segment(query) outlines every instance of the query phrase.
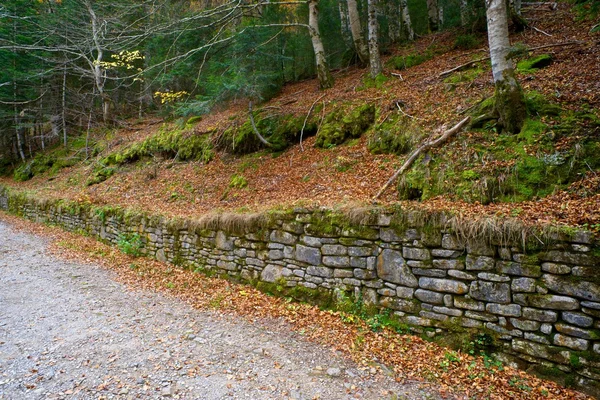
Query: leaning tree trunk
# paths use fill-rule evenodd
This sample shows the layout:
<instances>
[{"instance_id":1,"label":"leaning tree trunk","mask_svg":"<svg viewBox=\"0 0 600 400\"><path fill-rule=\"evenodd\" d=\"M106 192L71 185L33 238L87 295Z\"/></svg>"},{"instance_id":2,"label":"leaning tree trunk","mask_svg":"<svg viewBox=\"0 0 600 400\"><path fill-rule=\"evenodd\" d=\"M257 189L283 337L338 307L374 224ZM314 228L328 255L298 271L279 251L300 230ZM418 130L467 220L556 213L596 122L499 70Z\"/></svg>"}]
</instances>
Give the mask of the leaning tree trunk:
<instances>
[{"instance_id":1,"label":"leaning tree trunk","mask_svg":"<svg viewBox=\"0 0 600 400\"><path fill-rule=\"evenodd\" d=\"M358 56L361 63L366 64L369 62L369 51L366 44L362 30L357 4L357 0L347 0L348 20L353 41L355 50Z\"/></svg>"},{"instance_id":2,"label":"leaning tree trunk","mask_svg":"<svg viewBox=\"0 0 600 400\"><path fill-rule=\"evenodd\" d=\"M436 0L427 0L428 18L428 24L429 30L430 32L434 32L438 30L438 20L439 16L438 11L438 1Z\"/></svg>"},{"instance_id":3,"label":"leaning tree trunk","mask_svg":"<svg viewBox=\"0 0 600 400\"><path fill-rule=\"evenodd\" d=\"M324 47L321 38L318 25L318 0L309 0L308 4L309 6L309 32L311 39L314 53L319 83L321 89L331 88L333 85L333 78L331 74L326 60Z\"/></svg>"},{"instance_id":4,"label":"leaning tree trunk","mask_svg":"<svg viewBox=\"0 0 600 400\"><path fill-rule=\"evenodd\" d=\"M412 41L415 37L407 4L407 0L400 0L400 4L403 26L403 32L408 40Z\"/></svg>"},{"instance_id":5,"label":"leaning tree trunk","mask_svg":"<svg viewBox=\"0 0 600 400\"><path fill-rule=\"evenodd\" d=\"M382 67L379 48L378 39L379 24L377 18L377 0L368 0L368 32L369 54L370 74L373 79L382 72Z\"/></svg>"},{"instance_id":6,"label":"leaning tree trunk","mask_svg":"<svg viewBox=\"0 0 600 400\"><path fill-rule=\"evenodd\" d=\"M487 14L488 36L493 77L495 85L495 110L499 117L498 121L501 128L505 131L518 134L526 117L526 110L522 88L516 80L512 61L508 57L510 47L507 16L505 0L486 0Z\"/></svg>"}]
</instances>

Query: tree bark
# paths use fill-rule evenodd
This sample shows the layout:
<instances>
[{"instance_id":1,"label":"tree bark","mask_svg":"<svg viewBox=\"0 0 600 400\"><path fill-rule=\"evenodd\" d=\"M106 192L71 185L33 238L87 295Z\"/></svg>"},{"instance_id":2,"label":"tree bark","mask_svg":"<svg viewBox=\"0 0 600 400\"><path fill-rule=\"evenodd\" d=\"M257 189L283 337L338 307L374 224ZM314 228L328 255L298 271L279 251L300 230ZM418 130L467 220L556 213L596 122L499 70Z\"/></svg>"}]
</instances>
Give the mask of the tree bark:
<instances>
[{"instance_id":1,"label":"tree bark","mask_svg":"<svg viewBox=\"0 0 600 400\"><path fill-rule=\"evenodd\" d=\"M400 6L402 18L403 26L403 32L407 39L411 41L414 40L415 37L407 4L407 0L400 0Z\"/></svg>"},{"instance_id":2,"label":"tree bark","mask_svg":"<svg viewBox=\"0 0 600 400\"><path fill-rule=\"evenodd\" d=\"M321 38L318 25L318 17L319 13L318 8L318 0L309 0L308 4L309 8L309 34L311 38L315 59L317 72L320 88L323 89L331 88L333 85L333 77L332 77L326 60L324 47Z\"/></svg>"},{"instance_id":3,"label":"tree bark","mask_svg":"<svg viewBox=\"0 0 600 400\"><path fill-rule=\"evenodd\" d=\"M370 74L373 79L382 72L382 67L379 48L378 39L379 24L377 18L377 7L378 3L377 0L368 0L368 31L369 53Z\"/></svg>"},{"instance_id":4,"label":"tree bark","mask_svg":"<svg viewBox=\"0 0 600 400\"><path fill-rule=\"evenodd\" d=\"M341 31L341 35L344 42L349 48L354 48L354 46L350 29L348 12L347 5L345 1L339 1L338 4L341 26L340 25Z\"/></svg>"},{"instance_id":5,"label":"tree bark","mask_svg":"<svg viewBox=\"0 0 600 400\"><path fill-rule=\"evenodd\" d=\"M357 0L347 0L348 20L353 41L355 50L361 62L366 65L369 61L369 51L365 42L359 15L357 4Z\"/></svg>"},{"instance_id":6,"label":"tree bark","mask_svg":"<svg viewBox=\"0 0 600 400\"><path fill-rule=\"evenodd\" d=\"M469 9L467 0L461 0L460 2L460 6L461 26L465 28L470 21L470 11Z\"/></svg>"},{"instance_id":7,"label":"tree bark","mask_svg":"<svg viewBox=\"0 0 600 400\"><path fill-rule=\"evenodd\" d=\"M506 6L505 0L486 0L487 12L488 37L493 77L495 85L495 110L499 117L498 121L502 130L512 133L519 133L526 117L526 109L522 90L515 77L513 63L508 57L510 47Z\"/></svg>"},{"instance_id":8,"label":"tree bark","mask_svg":"<svg viewBox=\"0 0 600 400\"><path fill-rule=\"evenodd\" d=\"M428 18L428 24L429 30L430 32L434 32L438 30L438 17L439 19L438 10L438 1L436 0L427 0Z\"/></svg>"}]
</instances>

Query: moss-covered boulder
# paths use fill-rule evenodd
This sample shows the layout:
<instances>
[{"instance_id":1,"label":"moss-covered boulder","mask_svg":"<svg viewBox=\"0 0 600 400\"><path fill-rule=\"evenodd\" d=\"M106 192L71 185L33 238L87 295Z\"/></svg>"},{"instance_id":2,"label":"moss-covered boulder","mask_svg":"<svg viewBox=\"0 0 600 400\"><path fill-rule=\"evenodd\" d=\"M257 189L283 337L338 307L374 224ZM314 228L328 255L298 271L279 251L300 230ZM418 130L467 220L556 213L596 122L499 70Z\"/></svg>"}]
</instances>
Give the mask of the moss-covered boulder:
<instances>
[{"instance_id":1,"label":"moss-covered boulder","mask_svg":"<svg viewBox=\"0 0 600 400\"><path fill-rule=\"evenodd\" d=\"M366 104L354 108L350 110L345 107L339 107L327 116L317 135L315 146L323 148L329 148L341 144L349 139L360 137L373 123L375 119L375 107L370 104Z\"/></svg>"}]
</instances>

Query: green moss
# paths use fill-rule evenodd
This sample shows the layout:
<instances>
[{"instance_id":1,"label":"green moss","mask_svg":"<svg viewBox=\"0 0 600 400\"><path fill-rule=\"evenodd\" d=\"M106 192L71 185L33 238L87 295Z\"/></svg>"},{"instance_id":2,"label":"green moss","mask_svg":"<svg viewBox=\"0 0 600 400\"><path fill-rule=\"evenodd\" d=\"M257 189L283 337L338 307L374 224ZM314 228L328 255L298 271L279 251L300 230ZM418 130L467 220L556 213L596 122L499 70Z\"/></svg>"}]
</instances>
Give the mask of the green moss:
<instances>
[{"instance_id":1,"label":"green moss","mask_svg":"<svg viewBox=\"0 0 600 400\"><path fill-rule=\"evenodd\" d=\"M562 108L558 105L551 102L542 94L536 91L531 91L526 94L525 98L525 102L528 112L530 116L557 116L561 114Z\"/></svg>"},{"instance_id":2,"label":"green moss","mask_svg":"<svg viewBox=\"0 0 600 400\"><path fill-rule=\"evenodd\" d=\"M410 68L421 64L433 58L434 54L432 51L426 51L422 53L414 53L403 56L398 56L390 58L388 62L388 66L392 67L398 70L402 70Z\"/></svg>"},{"instance_id":3,"label":"green moss","mask_svg":"<svg viewBox=\"0 0 600 400\"><path fill-rule=\"evenodd\" d=\"M523 73L527 73L529 74L537 72L541 68L543 68L551 64L553 60L552 56L549 54L543 54L538 56L519 61L517 64L517 71Z\"/></svg>"},{"instance_id":4,"label":"green moss","mask_svg":"<svg viewBox=\"0 0 600 400\"><path fill-rule=\"evenodd\" d=\"M472 34L465 34L461 35L458 35L455 39L453 46L454 49L467 50L475 49L481 45L480 38Z\"/></svg>"},{"instance_id":5,"label":"green moss","mask_svg":"<svg viewBox=\"0 0 600 400\"><path fill-rule=\"evenodd\" d=\"M445 79L444 80L445 83L455 85L462 83L468 83L472 82L484 72L482 68L473 68L467 70L456 73Z\"/></svg>"},{"instance_id":6,"label":"green moss","mask_svg":"<svg viewBox=\"0 0 600 400\"><path fill-rule=\"evenodd\" d=\"M398 155L405 154L412 150L415 143L418 142L423 135L423 133L419 126L415 124L407 118L399 115L395 115L390 117L384 122L376 127L373 132L368 141L367 146L370 152L374 154L396 154Z\"/></svg>"},{"instance_id":7,"label":"green moss","mask_svg":"<svg viewBox=\"0 0 600 400\"><path fill-rule=\"evenodd\" d=\"M343 143L348 139L357 138L361 136L373 123L375 119L375 107L371 104L365 104L354 108L349 111L347 106L343 106L339 107L328 115L326 117L317 135L315 146L323 148L329 148Z\"/></svg>"}]
</instances>

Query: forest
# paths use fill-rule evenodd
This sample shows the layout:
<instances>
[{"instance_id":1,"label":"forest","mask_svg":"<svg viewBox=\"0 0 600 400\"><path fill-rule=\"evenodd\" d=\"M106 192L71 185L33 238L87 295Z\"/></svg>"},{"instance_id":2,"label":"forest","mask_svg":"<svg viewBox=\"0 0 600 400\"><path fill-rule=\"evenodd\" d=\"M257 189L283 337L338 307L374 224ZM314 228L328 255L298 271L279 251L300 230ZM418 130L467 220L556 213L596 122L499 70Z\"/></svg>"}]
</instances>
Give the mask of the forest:
<instances>
[{"instance_id":1,"label":"forest","mask_svg":"<svg viewBox=\"0 0 600 400\"><path fill-rule=\"evenodd\" d=\"M99 198L98 184L128 190L123 180L143 178L148 185L134 185L160 194L163 210L185 203L198 212L219 208L258 207L270 168L285 172L286 180L269 197L273 205L292 200L311 199L330 204L346 201L448 199L486 204L538 200L598 175L598 114L598 1L544 2L457 0L379 0L217 2L156 0L147 1L17 0L0 5L0 172L14 180L64 193L75 188L93 201L118 201ZM580 218L552 215L548 219L571 219L571 223L596 225L596 214ZM294 151L306 158L312 167L293 168ZM447 140L465 128L470 132L458 141ZM347 182L342 191L330 181ZM314 148L327 150L331 153L309 153ZM181 177L178 188L170 174Z\"/></svg>"}]
</instances>

